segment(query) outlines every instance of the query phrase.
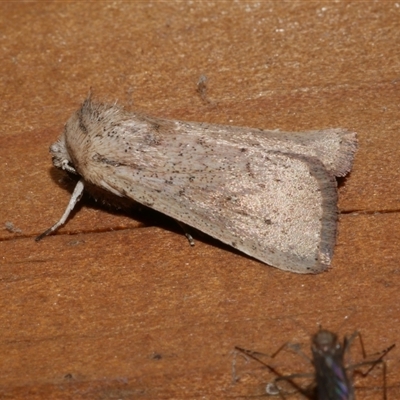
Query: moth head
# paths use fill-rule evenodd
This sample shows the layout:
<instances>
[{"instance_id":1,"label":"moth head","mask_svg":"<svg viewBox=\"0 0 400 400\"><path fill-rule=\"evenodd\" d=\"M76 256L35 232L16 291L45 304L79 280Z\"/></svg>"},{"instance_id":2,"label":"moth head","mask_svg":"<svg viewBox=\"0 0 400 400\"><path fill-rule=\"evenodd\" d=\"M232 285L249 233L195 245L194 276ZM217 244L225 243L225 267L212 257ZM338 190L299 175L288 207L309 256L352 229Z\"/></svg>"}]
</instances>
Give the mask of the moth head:
<instances>
[{"instance_id":1,"label":"moth head","mask_svg":"<svg viewBox=\"0 0 400 400\"><path fill-rule=\"evenodd\" d=\"M53 163L56 167L72 173L77 175L77 173L74 167L66 146L65 135L65 129L58 141L51 145L49 150L52 156Z\"/></svg>"}]
</instances>

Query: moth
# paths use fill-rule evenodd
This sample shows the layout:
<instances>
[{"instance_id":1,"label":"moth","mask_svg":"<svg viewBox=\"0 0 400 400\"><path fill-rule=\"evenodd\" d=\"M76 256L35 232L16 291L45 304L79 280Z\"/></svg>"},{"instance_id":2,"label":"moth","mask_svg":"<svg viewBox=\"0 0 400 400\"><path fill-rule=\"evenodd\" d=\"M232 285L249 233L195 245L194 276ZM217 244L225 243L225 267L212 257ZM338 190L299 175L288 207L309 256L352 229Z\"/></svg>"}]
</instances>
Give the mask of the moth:
<instances>
[{"instance_id":1,"label":"moth","mask_svg":"<svg viewBox=\"0 0 400 400\"><path fill-rule=\"evenodd\" d=\"M89 96L67 122L59 139L50 148L54 166L78 176L79 180L64 214L57 223L37 238L39 240L63 225L86 188L95 198L106 193L120 199L130 200L152 208L217 239L264 263L281 269L298 273L316 273L326 270L331 262L336 235L337 215L337 183L335 177L343 177L350 171L357 146L356 134L342 129L331 129L294 133L156 118L140 112L129 112L120 106L96 102Z\"/></svg>"}]
</instances>

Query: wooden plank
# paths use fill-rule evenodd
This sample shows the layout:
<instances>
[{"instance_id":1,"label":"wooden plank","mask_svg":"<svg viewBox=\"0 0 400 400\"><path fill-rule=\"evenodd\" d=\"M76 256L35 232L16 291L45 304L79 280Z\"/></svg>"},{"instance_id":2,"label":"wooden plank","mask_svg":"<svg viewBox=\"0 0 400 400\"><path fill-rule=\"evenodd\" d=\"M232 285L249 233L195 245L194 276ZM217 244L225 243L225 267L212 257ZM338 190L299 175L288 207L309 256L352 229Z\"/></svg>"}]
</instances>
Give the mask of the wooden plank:
<instances>
[{"instance_id":1,"label":"wooden plank","mask_svg":"<svg viewBox=\"0 0 400 400\"><path fill-rule=\"evenodd\" d=\"M0 84L2 95L0 142L1 177L0 227L10 221L19 232L0 231L0 377L0 396L8 399L219 398L262 395L267 378L257 365L239 364L237 382L232 381L233 350L235 345L271 354L285 342L301 342L308 349L310 336L321 325L342 334L360 330L369 354L399 342L400 182L398 47L398 9L394 3L196 3L42 3L1 3L0 30L2 35ZM59 233L36 244L33 238L59 219L68 201L74 183L52 167L47 147L57 138L65 122L91 87L99 98L135 106L158 116L273 129L298 130L344 127L358 132L360 146L352 173L340 182L339 195L340 218L338 240L331 271L315 276L299 276L268 267L208 237L195 234L196 246L191 248L174 221L147 210L128 213L108 210L87 198ZM400 397L400 374L397 348L387 355L388 400ZM359 399L382 399L380 371L357 383ZM208 75L211 106L202 103L195 90L200 74ZM299 361L284 353L274 363L287 373ZM309 371L310 365L299 366Z\"/></svg>"}]
</instances>

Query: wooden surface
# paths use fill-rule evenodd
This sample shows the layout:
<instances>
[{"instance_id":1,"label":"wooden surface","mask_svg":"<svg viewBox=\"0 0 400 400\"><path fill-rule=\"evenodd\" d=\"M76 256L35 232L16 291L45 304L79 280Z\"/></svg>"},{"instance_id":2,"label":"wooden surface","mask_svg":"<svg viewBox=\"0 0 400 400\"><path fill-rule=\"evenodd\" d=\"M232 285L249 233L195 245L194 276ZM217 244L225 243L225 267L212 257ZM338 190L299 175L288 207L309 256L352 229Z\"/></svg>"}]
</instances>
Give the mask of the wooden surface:
<instances>
[{"instance_id":1,"label":"wooden surface","mask_svg":"<svg viewBox=\"0 0 400 400\"><path fill-rule=\"evenodd\" d=\"M388 400L400 399L399 325L400 319L400 182L400 52L400 4L392 2L273 2L169 2L163 3L47 3L3 2L0 6L0 76L1 94L0 159L1 163L0 234L0 397L8 399L111 399L158 398L185 399L252 398L262 395L268 379L260 367L239 357L236 364L236 382L232 381L233 350L235 345L271 354L286 341L304 343L305 352L318 324L342 334L360 330L368 353L379 351L396 342L398 346L387 357ZM65 122L92 87L98 99L118 102L163 117L294 131L340 127L358 132L359 148L352 173L339 186L339 206L341 211L337 244L331 271L314 276L300 276L263 265L210 238L195 235L196 245L192 249L174 222L153 212L125 214L109 211L86 199L58 234L36 243L33 238L59 219L69 199L73 183L52 166L47 147L59 136ZM358 383L358 399L382 399L380 368ZM195 86L202 73L208 77L209 104L202 103ZM290 354L281 354L272 362L285 373L294 372ZM302 372L311 371L310 365L303 365ZM12 222L15 232L4 229Z\"/></svg>"}]
</instances>

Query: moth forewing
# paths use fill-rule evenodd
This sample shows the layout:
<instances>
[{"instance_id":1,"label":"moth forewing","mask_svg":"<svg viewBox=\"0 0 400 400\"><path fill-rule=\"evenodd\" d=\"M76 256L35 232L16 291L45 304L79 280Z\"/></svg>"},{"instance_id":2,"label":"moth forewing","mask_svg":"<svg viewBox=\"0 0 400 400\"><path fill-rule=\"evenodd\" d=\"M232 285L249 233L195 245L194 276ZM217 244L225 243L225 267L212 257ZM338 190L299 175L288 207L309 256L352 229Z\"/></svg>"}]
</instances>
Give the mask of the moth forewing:
<instances>
[{"instance_id":1,"label":"moth forewing","mask_svg":"<svg viewBox=\"0 0 400 400\"><path fill-rule=\"evenodd\" d=\"M129 166L102 165L104 172L100 185L107 189L118 192L200 230L258 259L283 269L293 270L297 272L314 272L329 265L332 254L335 237L336 207L336 182L323 168L322 164L317 160L308 161L303 158L273 152L267 153L253 152L251 159L239 158L235 155L238 149L226 145L220 146L216 142L214 150L219 151L223 147L227 160L236 160L231 164L223 161L219 162L218 157L207 158L202 163L203 154L195 152L191 155L192 165L197 165L196 169L181 164L179 159L174 158L157 166L153 163L151 170L145 168L133 174ZM300 189L298 180L305 174L309 175L307 181L302 183ZM178 174L170 174L173 168L183 171ZM299 203L308 204L307 208L298 206ZM221 173L209 173L210 169ZM277 167L281 172L276 174Z\"/></svg>"}]
</instances>

